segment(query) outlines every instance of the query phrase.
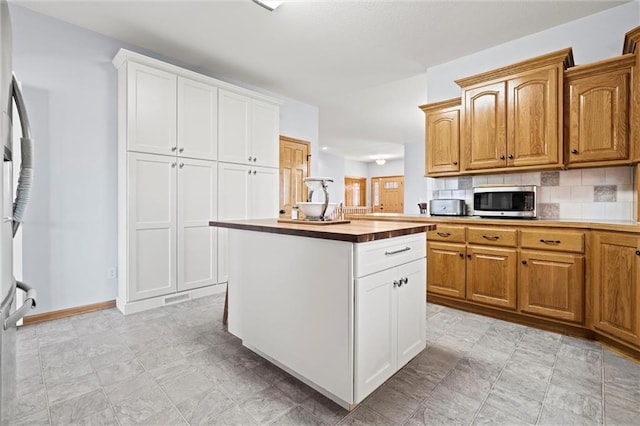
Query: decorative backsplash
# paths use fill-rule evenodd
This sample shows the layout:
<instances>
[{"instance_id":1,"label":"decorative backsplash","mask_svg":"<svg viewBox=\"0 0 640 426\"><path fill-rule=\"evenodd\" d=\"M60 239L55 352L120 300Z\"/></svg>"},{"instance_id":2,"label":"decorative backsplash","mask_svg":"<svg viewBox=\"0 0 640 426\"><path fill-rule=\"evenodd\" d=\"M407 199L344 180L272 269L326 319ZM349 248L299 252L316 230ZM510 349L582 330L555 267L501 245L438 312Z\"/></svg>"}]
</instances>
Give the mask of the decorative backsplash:
<instances>
[{"instance_id":1,"label":"decorative backsplash","mask_svg":"<svg viewBox=\"0 0 640 426\"><path fill-rule=\"evenodd\" d=\"M538 214L540 218L607 220L635 220L636 201L633 178L633 168L628 166L539 172L456 177L446 178L427 178L430 199L449 198L464 199L467 205L468 214L473 215L473 186L493 184L538 185Z\"/></svg>"}]
</instances>

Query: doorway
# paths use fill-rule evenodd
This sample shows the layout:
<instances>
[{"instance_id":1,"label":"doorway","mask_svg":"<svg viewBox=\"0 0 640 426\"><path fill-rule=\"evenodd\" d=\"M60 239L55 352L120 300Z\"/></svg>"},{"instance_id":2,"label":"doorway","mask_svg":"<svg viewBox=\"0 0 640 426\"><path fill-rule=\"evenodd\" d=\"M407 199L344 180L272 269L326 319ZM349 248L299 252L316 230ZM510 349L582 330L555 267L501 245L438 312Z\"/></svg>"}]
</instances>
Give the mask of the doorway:
<instances>
[{"instance_id":1,"label":"doorway","mask_svg":"<svg viewBox=\"0 0 640 426\"><path fill-rule=\"evenodd\" d=\"M381 177L372 177L372 188L371 203L373 208L373 212L382 213L404 213L404 176L383 176Z\"/></svg>"},{"instance_id":2,"label":"doorway","mask_svg":"<svg viewBox=\"0 0 640 426\"><path fill-rule=\"evenodd\" d=\"M304 178L309 176L310 164L310 142L280 135L279 160L279 209L281 217L290 217L291 213L291 208L298 202L306 201L307 197L307 191L303 181Z\"/></svg>"},{"instance_id":3,"label":"doorway","mask_svg":"<svg viewBox=\"0 0 640 426\"><path fill-rule=\"evenodd\" d=\"M345 177L344 181L345 187L345 206L366 206L366 193L367 189L366 186L367 178L365 177Z\"/></svg>"}]
</instances>

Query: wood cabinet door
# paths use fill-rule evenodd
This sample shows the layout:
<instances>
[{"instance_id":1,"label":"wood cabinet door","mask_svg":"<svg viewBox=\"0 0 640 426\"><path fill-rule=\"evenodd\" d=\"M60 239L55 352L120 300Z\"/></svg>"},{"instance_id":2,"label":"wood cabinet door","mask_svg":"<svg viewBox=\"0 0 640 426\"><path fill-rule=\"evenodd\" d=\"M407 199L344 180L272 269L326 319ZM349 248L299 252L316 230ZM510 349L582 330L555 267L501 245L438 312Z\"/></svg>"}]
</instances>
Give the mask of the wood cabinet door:
<instances>
[{"instance_id":1,"label":"wood cabinet door","mask_svg":"<svg viewBox=\"0 0 640 426\"><path fill-rule=\"evenodd\" d=\"M219 161L235 163L252 164L253 157L250 150L250 136L249 132L251 99L245 96L219 89L219 103L218 107L219 113L218 130L219 140L218 157Z\"/></svg>"},{"instance_id":2,"label":"wood cabinet door","mask_svg":"<svg viewBox=\"0 0 640 426\"><path fill-rule=\"evenodd\" d=\"M393 284L398 278L398 268L392 268L356 280L355 305L355 341L354 345L355 365L355 400L360 401L383 383L396 372L397 360L397 310L395 293L397 289Z\"/></svg>"},{"instance_id":3,"label":"wood cabinet door","mask_svg":"<svg viewBox=\"0 0 640 426\"><path fill-rule=\"evenodd\" d=\"M178 155L184 157L213 160L217 159L218 141L218 88L182 77L178 77L177 85L177 97L178 101L177 114L177 137Z\"/></svg>"},{"instance_id":4,"label":"wood cabinet door","mask_svg":"<svg viewBox=\"0 0 640 426\"><path fill-rule=\"evenodd\" d=\"M251 140L250 147L252 159L252 163L256 165L276 168L279 167L279 110L278 106L264 102L255 100L251 100L250 129L250 136Z\"/></svg>"},{"instance_id":5,"label":"wood cabinet door","mask_svg":"<svg viewBox=\"0 0 640 426\"><path fill-rule=\"evenodd\" d=\"M179 291L187 290L217 283L217 228L209 226L209 222L217 218L217 162L183 158L178 160L178 172L177 181L178 189L177 232L177 287Z\"/></svg>"},{"instance_id":6,"label":"wood cabinet door","mask_svg":"<svg viewBox=\"0 0 640 426\"><path fill-rule=\"evenodd\" d=\"M594 280L594 327L613 336L628 342L636 344L640 342L640 284L638 280L638 274L640 267L640 237L631 235L595 232L594 238L593 274Z\"/></svg>"},{"instance_id":7,"label":"wood cabinet door","mask_svg":"<svg viewBox=\"0 0 640 426\"><path fill-rule=\"evenodd\" d=\"M521 250L518 280L518 289L519 311L567 321L582 322L584 309L584 256L580 255Z\"/></svg>"},{"instance_id":8,"label":"wood cabinet door","mask_svg":"<svg viewBox=\"0 0 640 426\"><path fill-rule=\"evenodd\" d=\"M443 243L435 242L427 242L427 290L431 293L453 297L461 299L465 299L465 263L466 249L464 244Z\"/></svg>"},{"instance_id":9,"label":"wood cabinet door","mask_svg":"<svg viewBox=\"0 0 640 426\"><path fill-rule=\"evenodd\" d=\"M177 151L176 136L176 75L136 63L127 63L127 105L126 109L127 119L127 150L132 151L170 155Z\"/></svg>"},{"instance_id":10,"label":"wood cabinet door","mask_svg":"<svg viewBox=\"0 0 640 426\"><path fill-rule=\"evenodd\" d=\"M478 246L467 246L467 281L466 296L468 300L505 308L516 309L516 287L517 271L516 267L517 257L516 249Z\"/></svg>"},{"instance_id":11,"label":"wood cabinet door","mask_svg":"<svg viewBox=\"0 0 640 426\"><path fill-rule=\"evenodd\" d=\"M530 166L561 163L559 144L562 133L562 111L558 93L559 88L558 67L553 67L525 74L507 81L507 166Z\"/></svg>"},{"instance_id":12,"label":"wood cabinet door","mask_svg":"<svg viewBox=\"0 0 640 426\"><path fill-rule=\"evenodd\" d=\"M426 302L426 292L425 283L426 279L425 260L421 259L399 266L399 279L405 281L396 289L397 301L397 369L401 368L425 348L426 336Z\"/></svg>"},{"instance_id":13,"label":"wood cabinet door","mask_svg":"<svg viewBox=\"0 0 640 426\"><path fill-rule=\"evenodd\" d=\"M602 74L581 78L570 82L565 92L567 124L568 164L613 160L625 160L629 158L629 113L628 109L629 101L629 74L628 70L614 73Z\"/></svg>"},{"instance_id":14,"label":"wood cabinet door","mask_svg":"<svg viewBox=\"0 0 640 426\"><path fill-rule=\"evenodd\" d=\"M128 301L136 300L169 294L176 291L176 182L176 157L139 153L128 153L128 270Z\"/></svg>"},{"instance_id":15,"label":"wood cabinet door","mask_svg":"<svg viewBox=\"0 0 640 426\"><path fill-rule=\"evenodd\" d=\"M443 111L438 111L428 112L426 116L426 170L427 174L434 174L448 172L457 172L460 168L459 164L460 158L459 152L460 138L460 110L458 106L457 108L448 108Z\"/></svg>"},{"instance_id":16,"label":"wood cabinet door","mask_svg":"<svg viewBox=\"0 0 640 426\"><path fill-rule=\"evenodd\" d=\"M473 170L478 169L501 168L506 166L506 105L505 82L501 82L464 90L464 96L465 100L462 121L462 127L463 131L461 147L462 170Z\"/></svg>"}]
</instances>

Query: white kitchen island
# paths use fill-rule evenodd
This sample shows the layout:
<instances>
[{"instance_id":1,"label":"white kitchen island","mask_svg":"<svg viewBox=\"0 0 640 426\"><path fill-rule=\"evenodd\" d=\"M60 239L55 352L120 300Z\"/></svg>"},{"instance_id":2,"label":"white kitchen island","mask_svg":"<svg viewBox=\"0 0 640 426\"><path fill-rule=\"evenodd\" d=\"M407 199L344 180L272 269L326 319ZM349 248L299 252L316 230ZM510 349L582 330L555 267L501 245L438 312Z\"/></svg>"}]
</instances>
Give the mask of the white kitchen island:
<instances>
[{"instance_id":1,"label":"white kitchen island","mask_svg":"<svg viewBox=\"0 0 640 426\"><path fill-rule=\"evenodd\" d=\"M213 226L229 228L229 332L240 338L245 346L282 368L347 409L351 409L425 348L426 309L426 231L434 229L436 225L394 222L354 221L348 224L316 225L304 223L278 223L275 219L211 222Z\"/></svg>"}]
</instances>

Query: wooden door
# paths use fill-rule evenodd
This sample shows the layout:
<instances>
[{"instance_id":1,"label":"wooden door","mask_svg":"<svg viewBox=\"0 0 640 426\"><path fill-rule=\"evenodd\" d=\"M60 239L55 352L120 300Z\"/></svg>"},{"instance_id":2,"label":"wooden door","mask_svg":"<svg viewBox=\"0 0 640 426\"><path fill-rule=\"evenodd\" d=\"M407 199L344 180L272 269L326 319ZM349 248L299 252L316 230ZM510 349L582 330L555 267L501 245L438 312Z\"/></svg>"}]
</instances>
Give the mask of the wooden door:
<instances>
[{"instance_id":1,"label":"wooden door","mask_svg":"<svg viewBox=\"0 0 640 426\"><path fill-rule=\"evenodd\" d=\"M366 206L366 186L367 178L351 177L345 177L345 206Z\"/></svg>"},{"instance_id":2,"label":"wooden door","mask_svg":"<svg viewBox=\"0 0 640 426\"><path fill-rule=\"evenodd\" d=\"M426 155L425 164L426 170L426 174L431 175L442 173L458 172L460 168L459 164L460 158L460 97L446 103L440 103L423 107L426 115L426 147L425 151Z\"/></svg>"},{"instance_id":3,"label":"wooden door","mask_svg":"<svg viewBox=\"0 0 640 426\"><path fill-rule=\"evenodd\" d=\"M628 127L629 119L628 110L629 100L630 68L613 72L587 76L569 81L565 93L566 130L567 134L565 143L568 143L568 164L613 160L627 160L629 156L629 134Z\"/></svg>"},{"instance_id":4,"label":"wooden door","mask_svg":"<svg viewBox=\"0 0 640 426\"><path fill-rule=\"evenodd\" d=\"M177 151L176 137L176 75L135 63L128 63L127 68L127 136L128 150L133 151L169 155Z\"/></svg>"},{"instance_id":5,"label":"wooden door","mask_svg":"<svg viewBox=\"0 0 640 426\"><path fill-rule=\"evenodd\" d=\"M464 90L465 103L462 128L463 134L461 146L462 170L484 169L491 168L501 168L506 166L506 105L505 83L501 82Z\"/></svg>"},{"instance_id":6,"label":"wooden door","mask_svg":"<svg viewBox=\"0 0 640 426\"><path fill-rule=\"evenodd\" d=\"M128 292L127 299L130 301L165 295L176 291L176 181L176 157L139 153L128 153L128 228Z\"/></svg>"},{"instance_id":7,"label":"wooden door","mask_svg":"<svg viewBox=\"0 0 640 426\"><path fill-rule=\"evenodd\" d=\"M399 282L400 286L396 288L397 304L397 369L401 368L425 348L426 330L426 303L416 302L426 300L426 290L425 285L426 275L424 258L399 266Z\"/></svg>"},{"instance_id":8,"label":"wooden door","mask_svg":"<svg viewBox=\"0 0 640 426\"><path fill-rule=\"evenodd\" d=\"M558 73L562 79L561 68L557 67L552 67L507 80L507 166L531 166L549 164L557 164L561 162L559 144L562 140L562 106L558 98L558 87L562 85Z\"/></svg>"},{"instance_id":9,"label":"wooden door","mask_svg":"<svg viewBox=\"0 0 640 426\"><path fill-rule=\"evenodd\" d=\"M517 271L516 267L517 255L516 249L478 246L467 246L467 281L466 295L468 300L505 308L516 309L516 287Z\"/></svg>"},{"instance_id":10,"label":"wooden door","mask_svg":"<svg viewBox=\"0 0 640 426\"><path fill-rule=\"evenodd\" d=\"M182 158L178 160L178 172L177 181L178 189L177 232L177 270L178 274L177 287L179 291L187 290L217 283L217 228L209 226L209 222L217 218L217 162Z\"/></svg>"},{"instance_id":11,"label":"wooden door","mask_svg":"<svg viewBox=\"0 0 640 426\"><path fill-rule=\"evenodd\" d=\"M193 158L213 160L217 159L218 141L218 88L182 77L178 77L177 85L177 97L178 101L177 114L177 150L179 156Z\"/></svg>"},{"instance_id":12,"label":"wooden door","mask_svg":"<svg viewBox=\"0 0 640 426\"><path fill-rule=\"evenodd\" d=\"M279 163L278 157L279 151L278 138L279 140L279 110L278 106L253 99L251 101L250 136L251 140L250 147L252 159L252 163L259 166L274 167L278 167Z\"/></svg>"},{"instance_id":13,"label":"wooden door","mask_svg":"<svg viewBox=\"0 0 640 426\"><path fill-rule=\"evenodd\" d=\"M388 213L404 213L404 176L386 176L384 177L380 177L372 178L372 201L371 201L374 212Z\"/></svg>"},{"instance_id":14,"label":"wooden door","mask_svg":"<svg viewBox=\"0 0 640 426\"><path fill-rule=\"evenodd\" d=\"M636 344L640 342L640 286L638 274L640 270L640 236L620 234L595 232L594 238L593 274L594 278L594 327L613 336L628 342Z\"/></svg>"},{"instance_id":15,"label":"wooden door","mask_svg":"<svg viewBox=\"0 0 640 426\"><path fill-rule=\"evenodd\" d=\"M441 243L435 242L428 242L427 247L427 290L431 293L453 297L461 299L465 299L465 265L466 249L464 244Z\"/></svg>"},{"instance_id":16,"label":"wooden door","mask_svg":"<svg viewBox=\"0 0 640 426\"><path fill-rule=\"evenodd\" d=\"M519 311L567 321L582 322L584 309L584 256L571 254L522 250L520 254L520 260L518 280L518 287Z\"/></svg>"},{"instance_id":17,"label":"wooden door","mask_svg":"<svg viewBox=\"0 0 640 426\"><path fill-rule=\"evenodd\" d=\"M279 195L279 211L281 216L290 217L292 207L298 202L302 202L307 201L307 189L303 181L304 178L309 176L310 164L310 143L306 141L291 138L284 136L280 136Z\"/></svg>"},{"instance_id":18,"label":"wooden door","mask_svg":"<svg viewBox=\"0 0 640 426\"><path fill-rule=\"evenodd\" d=\"M219 113L218 132L219 137L218 160L225 162L252 164L253 157L250 151L250 143L249 126L251 101L248 97L224 90L219 89L219 101L218 109Z\"/></svg>"}]
</instances>

